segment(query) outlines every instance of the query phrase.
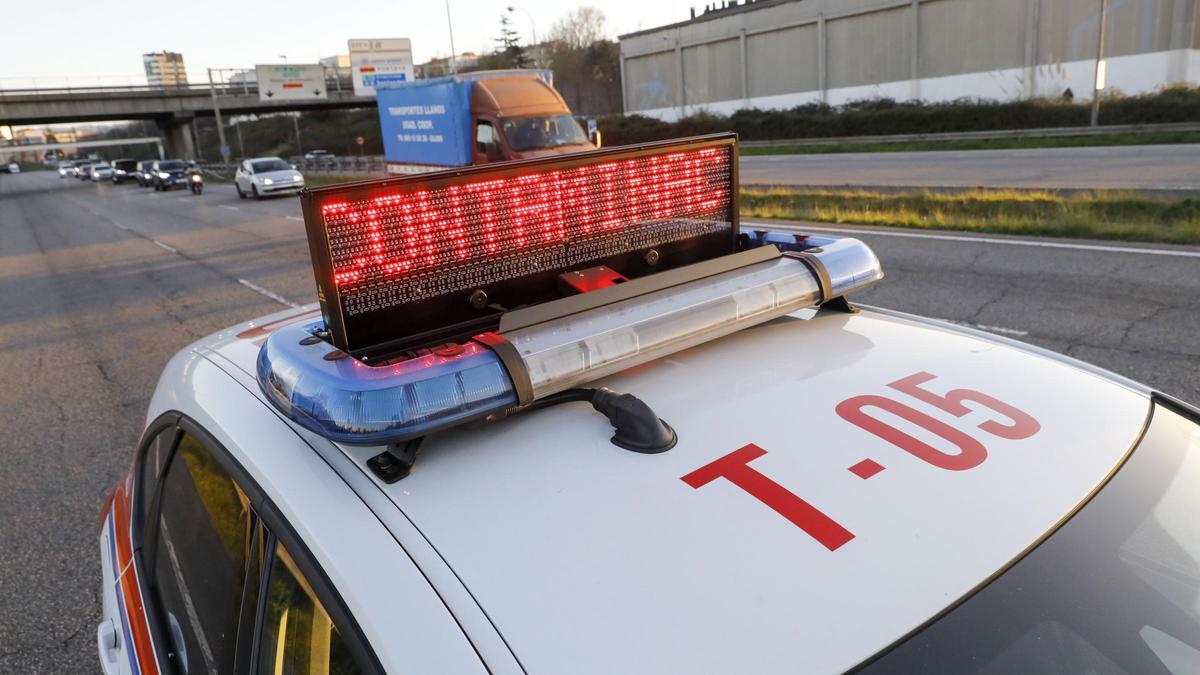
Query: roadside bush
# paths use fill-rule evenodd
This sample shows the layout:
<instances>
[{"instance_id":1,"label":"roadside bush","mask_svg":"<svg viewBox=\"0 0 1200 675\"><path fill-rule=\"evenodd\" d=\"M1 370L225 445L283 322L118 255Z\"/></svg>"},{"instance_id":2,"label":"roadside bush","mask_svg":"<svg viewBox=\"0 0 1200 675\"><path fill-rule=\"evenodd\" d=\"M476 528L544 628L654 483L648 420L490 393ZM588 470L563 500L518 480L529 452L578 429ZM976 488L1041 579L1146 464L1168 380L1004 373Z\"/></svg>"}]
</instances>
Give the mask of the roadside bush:
<instances>
[{"instance_id":1,"label":"roadside bush","mask_svg":"<svg viewBox=\"0 0 1200 675\"><path fill-rule=\"evenodd\" d=\"M1090 121L1090 102L1035 99L1002 102L964 99L948 102L900 102L890 99L850 101L840 106L812 103L785 110L742 109L728 116L700 113L671 123L639 115L603 117L598 123L606 145L619 145L723 131L736 131L742 140L771 140L797 138L834 138L848 136L932 133L1083 126ZM1101 125L1145 124L1200 121L1200 87L1178 86L1139 96L1108 95L1102 100Z\"/></svg>"}]
</instances>

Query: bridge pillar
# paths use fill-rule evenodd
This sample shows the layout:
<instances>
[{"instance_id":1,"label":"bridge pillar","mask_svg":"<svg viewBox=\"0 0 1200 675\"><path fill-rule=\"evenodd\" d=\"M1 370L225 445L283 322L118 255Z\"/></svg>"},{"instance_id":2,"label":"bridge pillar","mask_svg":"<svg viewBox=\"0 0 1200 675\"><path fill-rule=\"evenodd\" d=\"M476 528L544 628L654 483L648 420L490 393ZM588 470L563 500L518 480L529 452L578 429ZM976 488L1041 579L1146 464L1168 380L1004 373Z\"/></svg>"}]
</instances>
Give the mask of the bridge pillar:
<instances>
[{"instance_id":1,"label":"bridge pillar","mask_svg":"<svg viewBox=\"0 0 1200 675\"><path fill-rule=\"evenodd\" d=\"M174 113L168 116L159 118L155 120L165 139L167 158L188 159L186 160L196 159L196 149L190 127L195 115L183 113Z\"/></svg>"}]
</instances>

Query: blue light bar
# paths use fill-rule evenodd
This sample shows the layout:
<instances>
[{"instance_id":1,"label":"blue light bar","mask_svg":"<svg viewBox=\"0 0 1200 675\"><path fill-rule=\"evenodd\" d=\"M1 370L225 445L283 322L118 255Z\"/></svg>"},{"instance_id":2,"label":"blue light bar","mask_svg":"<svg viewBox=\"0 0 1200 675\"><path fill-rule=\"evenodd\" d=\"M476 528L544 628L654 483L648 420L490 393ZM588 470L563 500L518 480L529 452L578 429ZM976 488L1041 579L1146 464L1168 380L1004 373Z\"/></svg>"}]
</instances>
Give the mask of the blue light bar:
<instances>
[{"instance_id":1,"label":"blue light bar","mask_svg":"<svg viewBox=\"0 0 1200 675\"><path fill-rule=\"evenodd\" d=\"M293 421L325 438L349 444L376 445L413 438L514 406L518 401L510 378L495 353L477 342L436 349L432 353L389 365L369 366L353 358L326 359L327 355L344 356L325 341L310 339L321 323L289 325L272 334L260 350L257 365L259 385L272 402Z\"/></svg>"}]
</instances>

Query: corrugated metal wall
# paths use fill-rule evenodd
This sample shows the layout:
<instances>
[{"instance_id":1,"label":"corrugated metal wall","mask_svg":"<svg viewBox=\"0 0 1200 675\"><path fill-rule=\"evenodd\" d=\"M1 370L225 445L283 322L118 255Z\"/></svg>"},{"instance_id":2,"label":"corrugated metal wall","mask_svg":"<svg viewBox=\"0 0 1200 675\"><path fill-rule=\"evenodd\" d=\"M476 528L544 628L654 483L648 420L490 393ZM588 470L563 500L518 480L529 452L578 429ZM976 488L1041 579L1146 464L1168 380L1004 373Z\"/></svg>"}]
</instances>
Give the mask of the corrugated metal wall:
<instances>
[{"instance_id":1,"label":"corrugated metal wall","mask_svg":"<svg viewBox=\"0 0 1200 675\"><path fill-rule=\"evenodd\" d=\"M863 97L874 95L932 98L952 97L957 86L965 97L987 95L995 97L1049 95L1082 82L1081 66L1066 74L1063 64L1094 59L1100 0L763 0L710 13L691 21L620 37L626 111L674 108L695 110L709 104L762 104L765 96L796 104L796 94L811 93L807 100L827 100L827 92L839 90ZM1106 58L1200 49L1200 22L1195 19L1197 0L1109 0ZM1189 64L1200 60L1185 55L1162 72L1144 74L1153 81L1180 75L1192 81L1200 77ZM1129 62L1125 82L1132 82L1140 65ZM960 81L960 76L991 78L993 83Z\"/></svg>"}]
</instances>

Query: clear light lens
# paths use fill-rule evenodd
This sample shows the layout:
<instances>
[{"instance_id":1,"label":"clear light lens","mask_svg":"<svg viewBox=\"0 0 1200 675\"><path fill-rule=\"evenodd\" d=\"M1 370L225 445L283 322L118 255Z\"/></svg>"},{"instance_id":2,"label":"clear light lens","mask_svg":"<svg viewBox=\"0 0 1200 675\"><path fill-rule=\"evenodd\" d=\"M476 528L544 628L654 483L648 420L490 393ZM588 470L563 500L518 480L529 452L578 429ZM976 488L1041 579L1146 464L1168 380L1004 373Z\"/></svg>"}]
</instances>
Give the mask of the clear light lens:
<instances>
[{"instance_id":1,"label":"clear light lens","mask_svg":"<svg viewBox=\"0 0 1200 675\"><path fill-rule=\"evenodd\" d=\"M387 366L368 366L352 358L325 360L324 355L337 350L323 341L310 345L300 344L318 324L294 324L272 334L261 348L258 360L258 382L274 405L303 427L332 440L352 444L381 444L409 439L511 407L517 403L511 380L495 353L478 343L466 343L456 355L431 354Z\"/></svg>"},{"instance_id":2,"label":"clear light lens","mask_svg":"<svg viewBox=\"0 0 1200 675\"><path fill-rule=\"evenodd\" d=\"M272 179L268 178L264 178L263 181L264 185L271 185L275 182Z\"/></svg>"},{"instance_id":3,"label":"clear light lens","mask_svg":"<svg viewBox=\"0 0 1200 675\"><path fill-rule=\"evenodd\" d=\"M300 175L296 175L291 179L295 182L299 182L303 180L303 177Z\"/></svg>"},{"instance_id":4,"label":"clear light lens","mask_svg":"<svg viewBox=\"0 0 1200 675\"><path fill-rule=\"evenodd\" d=\"M502 334L516 346L527 366L536 399L743 329L823 301L818 281L805 263L789 258L780 258L558 319ZM829 239L813 252L824 263L831 278L834 297L869 286L883 277L878 260L870 249L856 239Z\"/></svg>"},{"instance_id":5,"label":"clear light lens","mask_svg":"<svg viewBox=\"0 0 1200 675\"><path fill-rule=\"evenodd\" d=\"M171 174L164 172L160 172L158 175L159 178L164 180L169 178Z\"/></svg>"}]
</instances>

